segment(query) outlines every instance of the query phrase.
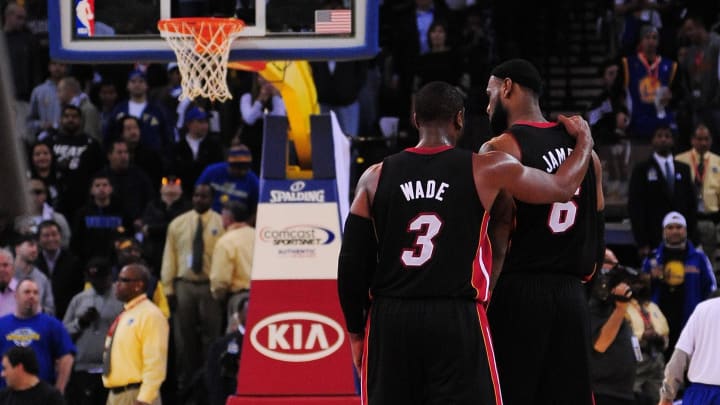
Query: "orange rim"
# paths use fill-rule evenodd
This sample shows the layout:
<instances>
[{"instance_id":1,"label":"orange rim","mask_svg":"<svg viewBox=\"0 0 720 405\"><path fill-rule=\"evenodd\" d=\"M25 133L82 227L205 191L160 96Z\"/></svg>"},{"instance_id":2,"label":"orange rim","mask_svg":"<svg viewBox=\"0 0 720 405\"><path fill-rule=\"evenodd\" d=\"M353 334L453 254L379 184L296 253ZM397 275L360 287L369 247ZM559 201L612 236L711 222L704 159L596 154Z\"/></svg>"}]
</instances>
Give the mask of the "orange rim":
<instances>
[{"instance_id":1,"label":"orange rim","mask_svg":"<svg viewBox=\"0 0 720 405\"><path fill-rule=\"evenodd\" d=\"M199 17L188 17L186 18L176 18L166 19L158 21L157 27L161 32L175 34L194 36L199 44L206 45L210 45L214 48L221 46L223 41L227 40L228 37L241 31L245 26L244 20L233 18ZM218 30L222 32L222 35L217 35Z\"/></svg>"}]
</instances>

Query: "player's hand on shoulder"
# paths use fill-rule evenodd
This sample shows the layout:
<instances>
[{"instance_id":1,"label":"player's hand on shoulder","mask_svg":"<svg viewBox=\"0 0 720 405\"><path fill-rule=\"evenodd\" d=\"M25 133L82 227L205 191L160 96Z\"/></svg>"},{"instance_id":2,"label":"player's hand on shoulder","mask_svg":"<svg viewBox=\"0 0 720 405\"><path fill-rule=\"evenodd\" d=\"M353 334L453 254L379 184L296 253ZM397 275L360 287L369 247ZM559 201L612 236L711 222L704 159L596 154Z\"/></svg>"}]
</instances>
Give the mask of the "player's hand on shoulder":
<instances>
[{"instance_id":1,"label":"player's hand on shoulder","mask_svg":"<svg viewBox=\"0 0 720 405\"><path fill-rule=\"evenodd\" d=\"M580 115L576 115L568 117L562 114L558 116L558 122L563 125L569 134L574 137L579 139L583 138L587 141L591 143L593 142L589 125L587 121Z\"/></svg>"}]
</instances>

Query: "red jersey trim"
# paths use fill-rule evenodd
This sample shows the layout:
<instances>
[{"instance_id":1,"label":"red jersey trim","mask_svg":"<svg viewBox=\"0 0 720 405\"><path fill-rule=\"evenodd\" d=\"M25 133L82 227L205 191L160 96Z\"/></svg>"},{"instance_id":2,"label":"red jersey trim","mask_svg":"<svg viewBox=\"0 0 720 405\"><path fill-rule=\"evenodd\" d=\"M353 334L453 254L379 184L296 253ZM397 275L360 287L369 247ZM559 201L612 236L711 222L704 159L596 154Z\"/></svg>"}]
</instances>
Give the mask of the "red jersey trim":
<instances>
[{"instance_id":1,"label":"red jersey trim","mask_svg":"<svg viewBox=\"0 0 720 405\"><path fill-rule=\"evenodd\" d=\"M530 126L538 128L549 128L557 126L559 124L556 122L540 122L528 121L524 121L520 120L522 121L517 121L512 125L523 125Z\"/></svg>"},{"instance_id":2,"label":"red jersey trim","mask_svg":"<svg viewBox=\"0 0 720 405\"><path fill-rule=\"evenodd\" d=\"M405 151L418 154L429 155L438 153L454 148L454 146L446 145L441 146L433 147L416 147L406 148Z\"/></svg>"},{"instance_id":3,"label":"red jersey trim","mask_svg":"<svg viewBox=\"0 0 720 405\"><path fill-rule=\"evenodd\" d=\"M490 240L487 234L490 216L486 210L483 215L477 249L473 264L471 280L472 287L476 290L475 296L476 300L483 303L488 301L489 297L489 290L492 268L492 248Z\"/></svg>"},{"instance_id":4,"label":"red jersey trim","mask_svg":"<svg viewBox=\"0 0 720 405\"><path fill-rule=\"evenodd\" d=\"M496 363L494 350L488 321L485 309L482 303L476 303L476 310L478 317L481 333L484 343L489 370L494 392L495 400L495 405L503 405L501 386L499 379L499 375Z\"/></svg>"},{"instance_id":5,"label":"red jersey trim","mask_svg":"<svg viewBox=\"0 0 720 405\"><path fill-rule=\"evenodd\" d=\"M360 380L361 398L361 405L368 405L369 403L367 381L368 365L369 337L371 325L371 317L369 313L366 322L366 331L364 336L363 349Z\"/></svg>"}]
</instances>

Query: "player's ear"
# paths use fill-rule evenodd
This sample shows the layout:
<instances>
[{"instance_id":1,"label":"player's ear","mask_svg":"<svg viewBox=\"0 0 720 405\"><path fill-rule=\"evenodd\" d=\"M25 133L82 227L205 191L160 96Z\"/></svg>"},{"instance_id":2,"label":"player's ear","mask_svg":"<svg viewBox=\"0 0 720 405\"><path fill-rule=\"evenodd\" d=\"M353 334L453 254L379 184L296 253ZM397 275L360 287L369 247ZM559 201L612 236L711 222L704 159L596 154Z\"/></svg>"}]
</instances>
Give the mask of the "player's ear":
<instances>
[{"instance_id":1,"label":"player's ear","mask_svg":"<svg viewBox=\"0 0 720 405\"><path fill-rule=\"evenodd\" d=\"M462 130L464 121L464 109L460 109L462 110L459 110L454 119L454 124L455 128L459 131Z\"/></svg>"},{"instance_id":2,"label":"player's ear","mask_svg":"<svg viewBox=\"0 0 720 405\"><path fill-rule=\"evenodd\" d=\"M506 79L503 79L503 84L501 88L501 92L502 96L506 98L510 96L513 87L513 83L512 79L508 78L504 78Z\"/></svg>"}]
</instances>

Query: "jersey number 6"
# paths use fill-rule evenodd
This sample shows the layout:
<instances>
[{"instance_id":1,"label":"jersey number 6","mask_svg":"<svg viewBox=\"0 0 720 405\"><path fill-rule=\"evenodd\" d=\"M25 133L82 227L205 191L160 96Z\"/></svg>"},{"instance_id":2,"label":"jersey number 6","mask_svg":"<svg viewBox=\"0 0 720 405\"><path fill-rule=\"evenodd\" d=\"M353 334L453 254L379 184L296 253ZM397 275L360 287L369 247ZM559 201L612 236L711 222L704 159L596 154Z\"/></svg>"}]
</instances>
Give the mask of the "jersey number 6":
<instances>
[{"instance_id":1,"label":"jersey number 6","mask_svg":"<svg viewBox=\"0 0 720 405\"><path fill-rule=\"evenodd\" d=\"M408 232L416 233L416 236L413 248L402 250L401 261L405 267L416 267L421 266L431 259L435 248L433 240L439 233L442 227L442 221L436 213L421 213L410 221L408 225Z\"/></svg>"},{"instance_id":2,"label":"jersey number 6","mask_svg":"<svg viewBox=\"0 0 720 405\"><path fill-rule=\"evenodd\" d=\"M578 205L573 199L564 203L553 203L548 220L548 226L553 233L563 233L570 229L575 224L577 215ZM578 188L574 195L577 196L580 194L580 188Z\"/></svg>"}]
</instances>

